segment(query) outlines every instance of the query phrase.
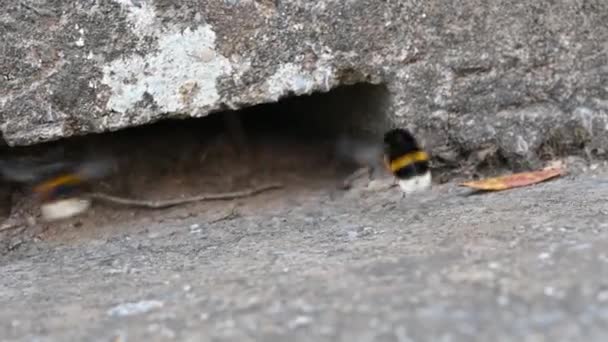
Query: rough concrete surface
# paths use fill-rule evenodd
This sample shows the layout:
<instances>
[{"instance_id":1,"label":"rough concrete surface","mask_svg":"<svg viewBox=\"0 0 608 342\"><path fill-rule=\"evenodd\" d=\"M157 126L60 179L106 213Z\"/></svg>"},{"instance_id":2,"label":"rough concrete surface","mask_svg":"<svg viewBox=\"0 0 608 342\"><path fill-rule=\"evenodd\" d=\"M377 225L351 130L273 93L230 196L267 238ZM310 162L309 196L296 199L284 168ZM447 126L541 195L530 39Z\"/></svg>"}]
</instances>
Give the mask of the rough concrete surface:
<instances>
[{"instance_id":1,"label":"rough concrete surface","mask_svg":"<svg viewBox=\"0 0 608 342\"><path fill-rule=\"evenodd\" d=\"M301 151L268 135L290 127L335 125L379 132L388 125L409 126L432 155L438 179L444 166L469 176L478 168L527 168L557 156L585 153L586 162L608 156L608 4L605 0L467 1L376 1L227 0L223 1L115 0L100 1L29 0L0 2L0 131L10 148L91 133L113 131L170 118L201 117L217 111L239 110L249 130L258 131L269 147L246 158L227 153L220 128L209 120L183 124L190 130L157 130L92 137L129 164L121 173L138 184L113 187L132 196L149 199L250 186L252 175L285 182L284 190L237 201L199 204L157 211L97 206L84 217L52 225L40 223L27 207L11 211L27 218L17 225L0 226L0 340L55 341L77 340L122 341L156 340L265 341L490 341L603 341L608 333L607 213L608 169L602 168L524 189L465 197L453 182L435 187L431 193L404 200L394 191L332 191L336 177L325 158L330 148L313 146L311 134L287 137L305 147ZM291 103L250 108L295 95ZM174 176L183 164L189 164L189 178ZM331 92L331 96L300 97L313 92ZM17 150L2 146L3 159ZM65 143L85 148L82 140ZM257 117L272 110L272 119ZM309 162L303 152L319 157ZM340 129L328 128L336 139Z\"/></svg>"},{"instance_id":2,"label":"rough concrete surface","mask_svg":"<svg viewBox=\"0 0 608 342\"><path fill-rule=\"evenodd\" d=\"M168 117L203 116L213 111L275 101L282 97L332 89L337 86L356 82L385 83L388 103L368 115L415 128L432 151L447 155L463 154L493 146L509 161L534 161L540 153L560 154L565 149L586 149L589 154L605 155L608 125L608 2L601 0L484 1L469 0L451 4L443 1L311 1L289 0L200 1L131 0L91 1L3 1L0 5L0 81L0 129L8 145L25 145L83 133L107 131L142 124Z\"/></svg>"},{"instance_id":3,"label":"rough concrete surface","mask_svg":"<svg viewBox=\"0 0 608 342\"><path fill-rule=\"evenodd\" d=\"M608 206L608 169L603 168L512 191L463 196L463 189L452 184L435 187L430 193L402 201L397 191L376 191L358 187L346 193L333 193L324 189L288 190L277 198L269 194L243 202L230 216L219 213L232 205L221 204L218 211L197 211L186 216L176 216L176 208L161 212L162 223L151 216L128 223L110 225L115 233L105 237L45 241L28 245L2 257L0 265L0 329L2 341L286 341L604 341L608 331Z\"/></svg>"}]
</instances>

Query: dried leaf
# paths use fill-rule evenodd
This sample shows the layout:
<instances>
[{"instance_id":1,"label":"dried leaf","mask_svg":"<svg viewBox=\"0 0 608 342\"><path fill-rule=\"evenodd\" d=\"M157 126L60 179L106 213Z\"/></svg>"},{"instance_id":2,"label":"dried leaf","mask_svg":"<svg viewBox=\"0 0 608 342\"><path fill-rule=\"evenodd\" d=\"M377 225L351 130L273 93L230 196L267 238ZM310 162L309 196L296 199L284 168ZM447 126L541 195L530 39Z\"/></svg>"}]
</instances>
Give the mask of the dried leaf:
<instances>
[{"instance_id":1,"label":"dried leaf","mask_svg":"<svg viewBox=\"0 0 608 342\"><path fill-rule=\"evenodd\" d=\"M460 185L480 190L491 191L499 191L536 184L562 175L562 169L558 168L548 168L542 170L518 173L504 176L483 179L481 180L462 183Z\"/></svg>"}]
</instances>

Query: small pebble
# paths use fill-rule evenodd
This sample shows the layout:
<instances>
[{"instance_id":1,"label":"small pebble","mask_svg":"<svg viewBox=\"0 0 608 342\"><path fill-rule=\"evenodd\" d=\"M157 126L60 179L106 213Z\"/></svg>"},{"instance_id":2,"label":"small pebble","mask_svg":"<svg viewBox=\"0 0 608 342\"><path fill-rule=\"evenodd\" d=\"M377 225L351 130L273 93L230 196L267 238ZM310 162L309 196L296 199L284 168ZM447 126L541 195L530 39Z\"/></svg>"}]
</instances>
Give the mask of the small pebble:
<instances>
[{"instance_id":1,"label":"small pebble","mask_svg":"<svg viewBox=\"0 0 608 342\"><path fill-rule=\"evenodd\" d=\"M164 303L159 301L153 300L149 300L147 301L143 301L131 303L126 303L118 305L109 310L108 310L107 314L110 316L122 317L145 313L158 308L162 308L164 305Z\"/></svg>"},{"instance_id":2,"label":"small pebble","mask_svg":"<svg viewBox=\"0 0 608 342\"><path fill-rule=\"evenodd\" d=\"M549 259L551 255L549 253L545 252L544 252L540 254L539 253L538 257L540 260L544 260Z\"/></svg>"},{"instance_id":3,"label":"small pebble","mask_svg":"<svg viewBox=\"0 0 608 342\"><path fill-rule=\"evenodd\" d=\"M299 316L289 322L287 326L291 329L294 329L308 325L312 322L312 318L309 316Z\"/></svg>"}]
</instances>

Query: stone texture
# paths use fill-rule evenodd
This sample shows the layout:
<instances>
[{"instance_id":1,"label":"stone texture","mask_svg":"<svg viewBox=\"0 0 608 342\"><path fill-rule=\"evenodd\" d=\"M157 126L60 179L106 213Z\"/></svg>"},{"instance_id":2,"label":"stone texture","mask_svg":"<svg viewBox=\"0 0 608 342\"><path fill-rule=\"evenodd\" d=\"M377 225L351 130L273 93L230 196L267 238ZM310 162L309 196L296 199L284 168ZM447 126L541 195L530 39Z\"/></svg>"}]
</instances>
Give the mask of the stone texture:
<instances>
[{"instance_id":1,"label":"stone texture","mask_svg":"<svg viewBox=\"0 0 608 342\"><path fill-rule=\"evenodd\" d=\"M606 154L608 123L608 5L607 1L545 0L532 2L467 0L452 4L441 1L360 1L238 0L213 1L125 0L79 2L55 0L5 1L0 4L0 116L2 133L8 145L26 145L84 133L107 131L146 123L168 117L203 116L214 111L275 101L283 96L305 94L355 82L383 83L388 88L389 104L374 113L416 130L432 151L455 150L462 154L492 145L498 147L504 157L513 160L534 160L547 141L558 140L559 149L584 149L596 155Z\"/></svg>"}]
</instances>

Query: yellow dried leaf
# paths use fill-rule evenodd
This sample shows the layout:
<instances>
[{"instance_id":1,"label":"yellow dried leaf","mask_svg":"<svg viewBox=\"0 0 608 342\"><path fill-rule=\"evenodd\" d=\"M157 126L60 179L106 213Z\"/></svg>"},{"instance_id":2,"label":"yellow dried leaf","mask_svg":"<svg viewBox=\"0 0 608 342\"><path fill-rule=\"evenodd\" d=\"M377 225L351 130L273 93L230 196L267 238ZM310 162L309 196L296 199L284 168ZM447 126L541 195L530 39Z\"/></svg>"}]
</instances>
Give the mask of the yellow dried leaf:
<instances>
[{"instance_id":1,"label":"yellow dried leaf","mask_svg":"<svg viewBox=\"0 0 608 342\"><path fill-rule=\"evenodd\" d=\"M503 176L488 178L476 181L471 181L459 184L461 185L479 190L492 191L499 191L536 184L562 175L562 170L559 168L550 168L536 171L519 173Z\"/></svg>"}]
</instances>

